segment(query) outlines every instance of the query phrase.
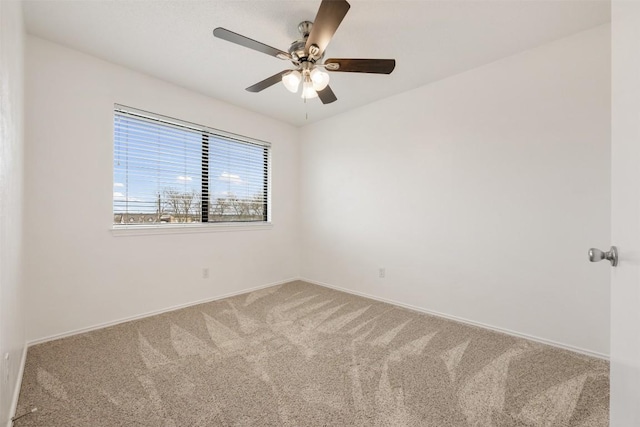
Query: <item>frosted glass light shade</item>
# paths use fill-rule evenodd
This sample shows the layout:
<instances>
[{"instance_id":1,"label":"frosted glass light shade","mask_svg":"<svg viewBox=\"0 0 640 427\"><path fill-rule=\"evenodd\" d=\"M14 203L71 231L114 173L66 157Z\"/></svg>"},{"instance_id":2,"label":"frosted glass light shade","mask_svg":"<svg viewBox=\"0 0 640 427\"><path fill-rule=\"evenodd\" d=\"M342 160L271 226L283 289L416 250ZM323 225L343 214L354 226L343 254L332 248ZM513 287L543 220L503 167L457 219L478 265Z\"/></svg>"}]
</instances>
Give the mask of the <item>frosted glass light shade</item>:
<instances>
[{"instance_id":1,"label":"frosted glass light shade","mask_svg":"<svg viewBox=\"0 0 640 427\"><path fill-rule=\"evenodd\" d=\"M300 83L302 79L301 73L295 70L283 75L282 80L283 84L290 92L295 93L297 92Z\"/></svg>"},{"instance_id":2,"label":"frosted glass light shade","mask_svg":"<svg viewBox=\"0 0 640 427\"><path fill-rule=\"evenodd\" d=\"M303 82L302 88L302 92L301 97L304 99L309 99L317 97L318 95L315 89L314 89L312 81L308 80Z\"/></svg>"},{"instance_id":3,"label":"frosted glass light shade","mask_svg":"<svg viewBox=\"0 0 640 427\"><path fill-rule=\"evenodd\" d=\"M325 89L329 82L330 77L328 73L321 69L316 67L311 71L310 76L313 84L313 88L317 91L321 91L321 90Z\"/></svg>"}]
</instances>

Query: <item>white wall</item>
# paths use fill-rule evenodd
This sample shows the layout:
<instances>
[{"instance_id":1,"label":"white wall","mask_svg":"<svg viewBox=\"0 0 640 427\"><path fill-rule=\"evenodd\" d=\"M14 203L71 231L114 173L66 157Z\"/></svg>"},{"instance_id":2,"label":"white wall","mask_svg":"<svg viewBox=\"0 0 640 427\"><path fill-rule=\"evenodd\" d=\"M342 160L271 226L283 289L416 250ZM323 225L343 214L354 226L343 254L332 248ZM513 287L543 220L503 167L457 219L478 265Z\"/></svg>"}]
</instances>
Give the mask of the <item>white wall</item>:
<instances>
[{"instance_id":1,"label":"white wall","mask_svg":"<svg viewBox=\"0 0 640 427\"><path fill-rule=\"evenodd\" d=\"M610 242L610 26L602 26L302 128L301 165L302 277L320 282L599 353L607 354L609 346L609 266L588 264L586 250L592 246L607 248ZM378 267L386 267L386 279L378 279Z\"/></svg>"},{"instance_id":2,"label":"white wall","mask_svg":"<svg viewBox=\"0 0 640 427\"><path fill-rule=\"evenodd\" d=\"M0 358L2 366L0 380L0 425L5 425L10 418L18 380L21 357L25 344L22 287L22 206L23 170L23 60L24 35L21 3L12 1L0 1ZM4 355L9 353L9 359L5 362Z\"/></svg>"},{"instance_id":3,"label":"white wall","mask_svg":"<svg viewBox=\"0 0 640 427\"><path fill-rule=\"evenodd\" d=\"M26 206L25 216L26 274L29 302L28 340L35 340L149 312L294 278L299 275L297 211L298 130L293 127L41 39L29 36L27 40L26 73L26 164L25 168ZM113 103L118 103L235 133L272 142L272 229L264 230L117 237L112 235L113 147ZM210 267L210 279L202 279L202 267Z\"/></svg>"},{"instance_id":4,"label":"white wall","mask_svg":"<svg viewBox=\"0 0 640 427\"><path fill-rule=\"evenodd\" d=\"M29 310L28 340L36 340L165 308L302 276L306 279L340 287L598 353L608 354L609 320L609 269L605 264L591 265L585 260L588 247L609 245L610 151L610 27L602 26L318 123L298 129L32 36L27 38L27 93L25 239ZM271 230L116 237L111 233L112 151L112 104L119 103L273 142L273 226ZM211 279L201 279L201 268L211 268ZM387 278L378 279L378 267L387 268Z\"/></svg>"}]
</instances>

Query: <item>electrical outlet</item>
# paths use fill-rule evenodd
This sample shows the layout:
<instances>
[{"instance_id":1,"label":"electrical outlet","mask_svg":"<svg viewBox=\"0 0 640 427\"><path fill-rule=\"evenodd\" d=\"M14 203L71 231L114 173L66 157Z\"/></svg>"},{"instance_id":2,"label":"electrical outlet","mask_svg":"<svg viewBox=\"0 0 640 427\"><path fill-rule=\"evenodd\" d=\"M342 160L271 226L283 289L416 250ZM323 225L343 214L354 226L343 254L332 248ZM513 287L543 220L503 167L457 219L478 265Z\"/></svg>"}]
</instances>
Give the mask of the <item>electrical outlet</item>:
<instances>
[{"instance_id":1,"label":"electrical outlet","mask_svg":"<svg viewBox=\"0 0 640 427\"><path fill-rule=\"evenodd\" d=\"M384 267L380 267L379 270L379 278L385 278L386 274L386 269Z\"/></svg>"},{"instance_id":2,"label":"electrical outlet","mask_svg":"<svg viewBox=\"0 0 640 427\"><path fill-rule=\"evenodd\" d=\"M202 278L205 279L209 278L209 268L203 268L202 271Z\"/></svg>"}]
</instances>

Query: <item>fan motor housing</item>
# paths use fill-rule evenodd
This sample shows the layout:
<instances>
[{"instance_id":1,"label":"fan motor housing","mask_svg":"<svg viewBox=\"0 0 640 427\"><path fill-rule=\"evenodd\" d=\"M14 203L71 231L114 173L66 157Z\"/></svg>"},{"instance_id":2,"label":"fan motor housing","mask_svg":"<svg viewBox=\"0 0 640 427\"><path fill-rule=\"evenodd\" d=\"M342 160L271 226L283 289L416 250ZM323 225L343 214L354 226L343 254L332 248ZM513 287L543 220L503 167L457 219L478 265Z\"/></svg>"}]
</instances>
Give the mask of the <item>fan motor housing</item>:
<instances>
[{"instance_id":1,"label":"fan motor housing","mask_svg":"<svg viewBox=\"0 0 640 427\"><path fill-rule=\"evenodd\" d=\"M324 54L317 56L312 53L306 52L306 46L307 40L313 26L312 21L303 21L298 26L298 30L301 34L301 38L293 42L289 47L288 51L292 58L292 62L297 66L304 62L310 62L314 63L322 58Z\"/></svg>"},{"instance_id":2,"label":"fan motor housing","mask_svg":"<svg viewBox=\"0 0 640 427\"><path fill-rule=\"evenodd\" d=\"M297 40L292 43L288 51L290 53L294 63L297 65L302 61L307 59L307 55L305 51L306 43L306 39L300 39L302 40Z\"/></svg>"}]
</instances>

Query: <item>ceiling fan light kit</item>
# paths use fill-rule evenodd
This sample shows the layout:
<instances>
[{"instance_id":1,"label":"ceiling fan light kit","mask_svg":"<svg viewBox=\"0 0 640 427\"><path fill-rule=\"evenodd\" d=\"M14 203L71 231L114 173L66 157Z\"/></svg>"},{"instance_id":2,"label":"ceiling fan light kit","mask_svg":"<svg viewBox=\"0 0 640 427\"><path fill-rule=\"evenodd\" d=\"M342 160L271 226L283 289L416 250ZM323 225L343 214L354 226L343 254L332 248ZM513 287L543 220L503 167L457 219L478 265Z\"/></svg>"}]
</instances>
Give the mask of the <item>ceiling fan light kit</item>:
<instances>
[{"instance_id":1,"label":"ceiling fan light kit","mask_svg":"<svg viewBox=\"0 0 640 427\"><path fill-rule=\"evenodd\" d=\"M294 70L287 73L282 76L282 81L287 90L293 93L296 93L302 80L301 72Z\"/></svg>"},{"instance_id":2,"label":"ceiling fan light kit","mask_svg":"<svg viewBox=\"0 0 640 427\"><path fill-rule=\"evenodd\" d=\"M318 67L314 67L310 73L310 78L313 84L313 88L317 91L321 91L326 88L329 83L330 78L327 72Z\"/></svg>"},{"instance_id":3,"label":"ceiling fan light kit","mask_svg":"<svg viewBox=\"0 0 640 427\"><path fill-rule=\"evenodd\" d=\"M304 100L319 97L324 105L338 100L329 85L330 76L325 70L333 72L347 72L385 74L390 74L395 67L395 59L328 59L324 63L320 62L324 56L327 47L338 27L344 18L350 7L349 3L345 0L322 0L314 22L306 21L302 22L297 26L302 38L293 42L287 52L269 46L221 27L214 29L213 33L215 37L273 56L279 59L291 61L294 66L294 70L285 70L245 89L251 92L259 92L281 81L287 90L296 94L302 82L301 96Z\"/></svg>"},{"instance_id":4,"label":"ceiling fan light kit","mask_svg":"<svg viewBox=\"0 0 640 427\"><path fill-rule=\"evenodd\" d=\"M313 86L313 84L309 77L305 77L305 81L303 82L303 86L301 94L301 98L305 99L309 99L313 98L318 97L318 93L316 91Z\"/></svg>"}]
</instances>

